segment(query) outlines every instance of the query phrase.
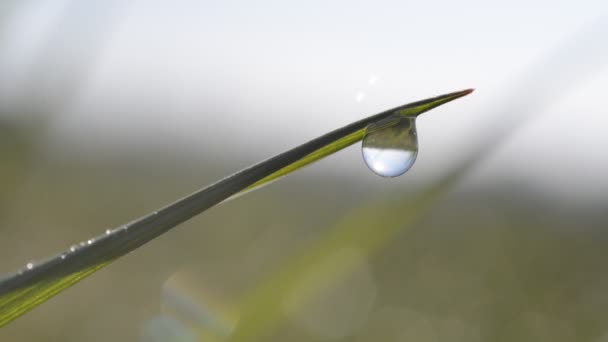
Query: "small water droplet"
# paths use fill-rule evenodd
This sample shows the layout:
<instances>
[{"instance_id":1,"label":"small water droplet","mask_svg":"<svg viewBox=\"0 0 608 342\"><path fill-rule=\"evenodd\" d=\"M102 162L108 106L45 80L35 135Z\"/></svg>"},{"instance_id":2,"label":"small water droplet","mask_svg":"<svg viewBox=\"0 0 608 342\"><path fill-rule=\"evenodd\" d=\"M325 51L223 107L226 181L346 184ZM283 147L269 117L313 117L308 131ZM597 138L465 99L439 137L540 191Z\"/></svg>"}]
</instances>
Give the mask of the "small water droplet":
<instances>
[{"instance_id":1,"label":"small water droplet","mask_svg":"<svg viewBox=\"0 0 608 342\"><path fill-rule=\"evenodd\" d=\"M85 246L86 244L83 240L81 243L80 241L80 246Z\"/></svg>"},{"instance_id":2,"label":"small water droplet","mask_svg":"<svg viewBox=\"0 0 608 342\"><path fill-rule=\"evenodd\" d=\"M66 254L61 254L60 258L61 256L61 259L65 259L66 258Z\"/></svg>"},{"instance_id":3,"label":"small water droplet","mask_svg":"<svg viewBox=\"0 0 608 342\"><path fill-rule=\"evenodd\" d=\"M33 269L34 265L32 262L30 262L26 264L26 268L29 270Z\"/></svg>"},{"instance_id":4,"label":"small water droplet","mask_svg":"<svg viewBox=\"0 0 608 342\"><path fill-rule=\"evenodd\" d=\"M359 103L363 101L365 99L366 95L364 92L360 91L356 93L355 101Z\"/></svg>"},{"instance_id":5,"label":"small water droplet","mask_svg":"<svg viewBox=\"0 0 608 342\"><path fill-rule=\"evenodd\" d=\"M378 80L378 78L375 74L371 74L368 80L368 85L374 87Z\"/></svg>"},{"instance_id":6,"label":"small water droplet","mask_svg":"<svg viewBox=\"0 0 608 342\"><path fill-rule=\"evenodd\" d=\"M112 233L112 230L111 229L107 229L105 232L106 235L108 235Z\"/></svg>"},{"instance_id":7,"label":"small water droplet","mask_svg":"<svg viewBox=\"0 0 608 342\"><path fill-rule=\"evenodd\" d=\"M76 251L78 247L76 245L72 245L70 248L71 253L72 252L75 252Z\"/></svg>"},{"instance_id":8,"label":"small water droplet","mask_svg":"<svg viewBox=\"0 0 608 342\"><path fill-rule=\"evenodd\" d=\"M88 241L87 239L87 244L90 245L96 240L93 239L89 239Z\"/></svg>"},{"instance_id":9,"label":"small water droplet","mask_svg":"<svg viewBox=\"0 0 608 342\"><path fill-rule=\"evenodd\" d=\"M415 124L415 118L403 117L394 116L373 124L367 128L367 134L364 139L362 145L362 152L363 158L367 166L375 173L380 176L387 177L395 177L401 175L410 169L416 160L418 149L417 136Z\"/></svg>"}]
</instances>

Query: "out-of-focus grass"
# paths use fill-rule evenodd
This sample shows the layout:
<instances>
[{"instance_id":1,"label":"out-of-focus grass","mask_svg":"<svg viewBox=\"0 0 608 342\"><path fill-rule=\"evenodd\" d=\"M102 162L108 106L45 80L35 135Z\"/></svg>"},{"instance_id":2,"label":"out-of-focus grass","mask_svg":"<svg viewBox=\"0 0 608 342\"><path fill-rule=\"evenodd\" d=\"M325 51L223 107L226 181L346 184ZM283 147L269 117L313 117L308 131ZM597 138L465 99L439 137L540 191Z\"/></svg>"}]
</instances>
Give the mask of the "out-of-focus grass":
<instances>
[{"instance_id":1,"label":"out-of-focus grass","mask_svg":"<svg viewBox=\"0 0 608 342\"><path fill-rule=\"evenodd\" d=\"M296 311L320 291L347 276L357 265L357 258L346 258L334 263L329 269L323 265L330 264L336 253L353 248L365 258L369 257L382 247L401 230L413 222L432 205L440 189L435 191L426 191L418 196L412 196L406 199L398 198L375 202L367 207L357 208L347 215L320 239L304 249L302 253L292 258L268 279L264 281L247 296L243 304L242 322L231 339L237 341L246 341L260 339L281 320L285 298L305 278L313 277L316 285L309 289L306 294L299 297Z\"/></svg>"},{"instance_id":2,"label":"out-of-focus grass","mask_svg":"<svg viewBox=\"0 0 608 342\"><path fill-rule=\"evenodd\" d=\"M413 310L414 316L427 309L439 311L439 324L456 324L461 336L455 336L427 322L427 336L417 336L406 329L403 334L416 340L471 340L472 336L481 341L538 340L570 341L582 331L581 336L595 338L603 329L595 320L608 311L608 306L601 305L586 313L589 297L580 303L570 297L597 280L604 284L608 278L601 270L601 263L608 255L601 247L608 238L608 234L585 217L586 224L577 225L570 215L585 216L577 211L560 215L547 222L547 208L538 208L534 200L527 200L515 207L508 201L513 201L522 194L502 186L482 195L497 198L506 193L503 199L484 205L478 202L471 210L469 196L451 198L447 207L456 212L450 214L455 220L443 220L437 209L437 200L451 188L453 177L418 194L373 201L365 207L360 207L347 214L322 237L303 248L249 293L242 304L242 319L230 341L264 340L285 323L285 316L298 316L297 311L307 311L322 301L321 307L330 312L334 310L331 297L355 285L343 282L361 266L361 260L374 259L376 254L396 245L398 255L384 264L380 271L394 290L385 296L387 307L394 308L394 298L406 298L420 308ZM423 223L432 238L419 244L409 240L418 220L425 217L437 218ZM340 252L356 250L357 257L335 259ZM579 269L582 265L594 267L598 279L587 278L595 271L583 271L582 277ZM410 269L400 269L392 264L395 260L408 264ZM590 247L591 255L579 255L585 247ZM422 263L416 264L416 255L422 251ZM489 226L476 223L479 219L491 221ZM560 219L572 219L571 224L559 224ZM568 314L569 308L577 311L575 315ZM352 327L353 335L357 335L358 327ZM432 248L435 244L441 246L439 251ZM434 321L433 315L422 320ZM475 211L477 204L482 206L481 211ZM301 291L303 281L308 287ZM293 306L294 292L298 298ZM513 298L502 298L506 293ZM598 295L596 286L592 294ZM325 318L331 321L331 313ZM323 325L318 318L315 323Z\"/></svg>"},{"instance_id":3,"label":"out-of-focus grass","mask_svg":"<svg viewBox=\"0 0 608 342\"><path fill-rule=\"evenodd\" d=\"M237 322L237 331L259 333L255 315L264 314L260 328L268 340L323 341L341 335L343 340L494 341L521 340L598 341L606 331L608 304L605 289L608 279L603 269L608 258L603 208L581 208L572 203L569 209L514 185L451 195L432 209L432 215L406 227L415 208L406 206L413 194L369 198L344 180L335 179L326 183L318 179L319 190L311 191L289 181L219 207L187 225L192 225L166 236L79 285L0 331L0 340L50 341L55 340L137 340L148 319L162 311L169 316L180 308L165 311L167 304L161 296L164 280L190 276L192 291L202 294L190 303L221 316L211 303L223 300L209 287L226 290L234 309L239 309L239 299L248 298ZM205 180L218 178L225 170L207 171L191 165L141 160L92 162L35 156L30 158L23 176L9 199L11 210L2 216L1 269L13 269L29 258L38 258L65 247L66 241L79 241L131 216L135 212L143 213ZM185 321L182 329L207 330L206 326ZM278 274L273 273L287 264L293 267ZM349 319L349 309L362 311ZM202 222L215 230L199 229ZM269 279L289 281L260 283ZM374 246L375 254L366 253ZM297 191L298 201L291 197Z\"/></svg>"},{"instance_id":4,"label":"out-of-focus grass","mask_svg":"<svg viewBox=\"0 0 608 342\"><path fill-rule=\"evenodd\" d=\"M494 205L466 197L466 204L458 204L462 199L453 198L448 206L448 219L442 218L446 210L433 209L433 220L424 222L424 230L414 228L414 232L399 235L391 234L392 244L376 251L389 256L380 257L375 274L384 279L388 289L380 292L381 302L390 309L400 308L406 315L391 328L396 334L419 340L475 340L486 341L531 340L595 340L604 330L602 317L608 309L604 303L591 304L596 296L605 297L597 282L604 284L608 278L600 268L607 255L602 249L608 235L597 227L558 223L563 217L548 218L552 210ZM333 232L342 232L340 240L327 239L305 250L304 255L284 268L284 272L266 282L249 303L250 315L245 315L241 334L234 338L248 340L269 325L285 318L284 300L308 276L312 276L326 286L345 290L357 284L342 283L340 279L353 270L349 262L338 263L327 274L324 263L332 263L331 254L349 247L355 247L365 256L380 246L376 237L408 227L416 211L405 209L391 213L387 208L397 209L399 204L408 209L408 202L394 199L376 207L375 203L366 210L358 210ZM314 287L300 300L301 308L307 307L306 301L319 301L315 296L328 291ZM321 299L327 312L335 310L331 296ZM368 335L369 340L384 338L385 331L378 331L376 335ZM423 325L409 330L410 319ZM471 202L485 210L471 208ZM368 232L367 236L357 234L361 230ZM502 204L516 196L512 193ZM329 313L324 319L333 320Z\"/></svg>"},{"instance_id":5,"label":"out-of-focus grass","mask_svg":"<svg viewBox=\"0 0 608 342\"><path fill-rule=\"evenodd\" d=\"M3 210L7 210L14 197L17 190L22 183L28 168L27 164L30 157L30 153L31 143L28 138L20 127L16 125L3 124L0 120L0 153L3 157L2 167L0 169L0 180L2 180L3 186L0 195L0 214Z\"/></svg>"}]
</instances>

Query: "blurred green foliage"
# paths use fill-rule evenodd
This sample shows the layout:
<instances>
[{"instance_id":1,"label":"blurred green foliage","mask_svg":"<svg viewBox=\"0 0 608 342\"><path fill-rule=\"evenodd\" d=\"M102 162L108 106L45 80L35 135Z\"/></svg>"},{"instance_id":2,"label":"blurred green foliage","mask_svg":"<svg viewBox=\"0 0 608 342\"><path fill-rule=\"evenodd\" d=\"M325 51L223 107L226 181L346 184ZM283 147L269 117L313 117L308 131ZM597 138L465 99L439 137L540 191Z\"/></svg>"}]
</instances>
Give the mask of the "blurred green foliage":
<instances>
[{"instance_id":1,"label":"blurred green foliage","mask_svg":"<svg viewBox=\"0 0 608 342\"><path fill-rule=\"evenodd\" d=\"M145 247L0 330L0 340L55 341L77 341L136 340L148 333L150 324L161 312L181 324L156 324L156 336L207 336L207 340L223 340L222 333L213 333L213 317L233 317L237 335L260 318L263 340L341 341L402 340L433 341L602 341L606 338L608 309L606 261L607 223L602 207L556 201L516 184L456 192L424 209L410 205L415 193L369 195L345 179L315 179L304 171L299 181L281 183L219 207ZM162 159L132 158L99 160L58 152L54 156L38 153L37 137L21 134L2 134L10 148L2 168L1 270L12 271L25 261L42 258L140 213L144 213L226 173L219 165L214 169ZM186 298L181 303L164 295L168 288ZM206 320L193 319L192 310L204 312ZM189 291L174 285L187 279ZM181 330L180 334L166 334L168 328Z\"/></svg>"}]
</instances>

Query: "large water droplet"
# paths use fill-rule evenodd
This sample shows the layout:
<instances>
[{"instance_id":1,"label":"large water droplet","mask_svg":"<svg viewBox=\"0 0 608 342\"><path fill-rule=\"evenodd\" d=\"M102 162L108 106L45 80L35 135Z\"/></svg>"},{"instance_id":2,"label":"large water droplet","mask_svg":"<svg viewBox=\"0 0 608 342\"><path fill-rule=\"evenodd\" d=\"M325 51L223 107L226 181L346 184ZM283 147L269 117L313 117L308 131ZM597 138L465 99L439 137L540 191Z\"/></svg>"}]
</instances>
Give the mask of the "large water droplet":
<instances>
[{"instance_id":1,"label":"large water droplet","mask_svg":"<svg viewBox=\"0 0 608 342\"><path fill-rule=\"evenodd\" d=\"M415 125L415 118L402 117L394 116L373 124L367 128L367 134L364 139L362 145L362 152L363 158L366 164L372 171L380 176L387 177L395 177L401 175L410 169L415 162L418 150L417 135Z\"/></svg>"}]
</instances>

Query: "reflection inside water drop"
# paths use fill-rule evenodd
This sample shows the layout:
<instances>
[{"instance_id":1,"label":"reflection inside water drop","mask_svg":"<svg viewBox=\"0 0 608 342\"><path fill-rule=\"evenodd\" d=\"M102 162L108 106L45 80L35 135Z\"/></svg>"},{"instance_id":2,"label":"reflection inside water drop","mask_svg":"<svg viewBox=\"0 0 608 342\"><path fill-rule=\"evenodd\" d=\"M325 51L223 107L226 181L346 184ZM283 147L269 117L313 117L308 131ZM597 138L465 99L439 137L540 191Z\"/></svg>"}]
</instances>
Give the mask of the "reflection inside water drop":
<instances>
[{"instance_id":1,"label":"reflection inside water drop","mask_svg":"<svg viewBox=\"0 0 608 342\"><path fill-rule=\"evenodd\" d=\"M362 145L362 152L363 158L367 166L375 173L384 177L395 177L404 173L410 169L415 162L418 150L417 135L415 125L415 118L402 117L394 116L373 124L367 128L367 134L364 139Z\"/></svg>"}]
</instances>

